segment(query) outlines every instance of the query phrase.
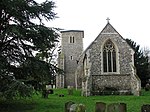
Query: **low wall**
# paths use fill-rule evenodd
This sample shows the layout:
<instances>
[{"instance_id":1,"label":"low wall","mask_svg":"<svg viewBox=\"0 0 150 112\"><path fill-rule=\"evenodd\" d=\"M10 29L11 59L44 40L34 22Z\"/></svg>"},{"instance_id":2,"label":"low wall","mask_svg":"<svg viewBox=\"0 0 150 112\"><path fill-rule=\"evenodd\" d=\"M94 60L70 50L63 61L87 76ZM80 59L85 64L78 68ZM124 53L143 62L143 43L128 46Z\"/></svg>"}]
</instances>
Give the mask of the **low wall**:
<instances>
[{"instance_id":1,"label":"low wall","mask_svg":"<svg viewBox=\"0 0 150 112\"><path fill-rule=\"evenodd\" d=\"M96 75L92 76L92 90L91 90L94 96L94 93L98 93L99 91L99 93L107 91L115 91L126 92L124 91L130 92L131 90L131 86L130 82L131 80L131 76L128 74L121 74L123 75L117 74L113 74L115 75Z\"/></svg>"}]
</instances>

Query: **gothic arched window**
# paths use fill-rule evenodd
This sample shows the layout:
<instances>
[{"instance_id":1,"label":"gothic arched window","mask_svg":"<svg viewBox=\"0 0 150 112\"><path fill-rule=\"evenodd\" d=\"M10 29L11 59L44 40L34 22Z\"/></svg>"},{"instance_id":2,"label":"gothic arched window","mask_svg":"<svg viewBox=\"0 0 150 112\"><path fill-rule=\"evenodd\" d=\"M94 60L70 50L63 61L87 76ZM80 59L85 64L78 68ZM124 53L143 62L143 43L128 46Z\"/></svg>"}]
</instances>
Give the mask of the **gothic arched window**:
<instances>
[{"instance_id":1,"label":"gothic arched window","mask_svg":"<svg viewBox=\"0 0 150 112\"><path fill-rule=\"evenodd\" d=\"M117 72L116 65L116 50L114 45L111 40L109 40L104 44L103 51L103 71L106 72Z\"/></svg>"}]
</instances>

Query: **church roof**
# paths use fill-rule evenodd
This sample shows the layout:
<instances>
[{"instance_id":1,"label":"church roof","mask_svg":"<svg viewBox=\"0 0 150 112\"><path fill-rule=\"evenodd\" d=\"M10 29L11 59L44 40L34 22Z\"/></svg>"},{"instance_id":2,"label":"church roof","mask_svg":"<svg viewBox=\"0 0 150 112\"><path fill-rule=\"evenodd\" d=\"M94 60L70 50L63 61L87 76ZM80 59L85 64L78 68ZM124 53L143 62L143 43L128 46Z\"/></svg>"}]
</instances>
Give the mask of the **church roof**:
<instances>
[{"instance_id":1,"label":"church roof","mask_svg":"<svg viewBox=\"0 0 150 112\"><path fill-rule=\"evenodd\" d=\"M92 43L88 46L84 52L88 51L86 50L89 49L92 44L97 40L97 37L98 39L100 35L107 34L119 34L122 39L124 39L115 29L110 23L109 20L106 25L100 33Z\"/></svg>"},{"instance_id":2,"label":"church roof","mask_svg":"<svg viewBox=\"0 0 150 112\"><path fill-rule=\"evenodd\" d=\"M113 33L116 34L118 33L112 25L108 22L101 32L100 34L110 34L108 33L113 34Z\"/></svg>"},{"instance_id":3,"label":"church roof","mask_svg":"<svg viewBox=\"0 0 150 112\"><path fill-rule=\"evenodd\" d=\"M110 23L109 20L106 25L100 33L96 38L85 50L82 55L85 53L86 53L86 52L91 46L91 45L95 43L97 39L98 38L102 35L105 34L103 35L107 34L111 34L109 35L114 34L118 34L122 39L126 41L116 30ZM128 44L128 43L127 42L127 44ZM132 48L131 47L131 49L132 49Z\"/></svg>"}]
</instances>

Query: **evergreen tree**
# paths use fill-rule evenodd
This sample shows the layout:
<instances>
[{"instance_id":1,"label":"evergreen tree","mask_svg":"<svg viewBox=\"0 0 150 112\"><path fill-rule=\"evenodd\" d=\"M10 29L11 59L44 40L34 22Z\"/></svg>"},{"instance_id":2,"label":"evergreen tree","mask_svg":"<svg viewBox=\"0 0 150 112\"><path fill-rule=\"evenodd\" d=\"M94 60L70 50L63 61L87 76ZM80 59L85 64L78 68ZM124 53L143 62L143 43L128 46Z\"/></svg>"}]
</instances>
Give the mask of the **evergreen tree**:
<instances>
[{"instance_id":1,"label":"evergreen tree","mask_svg":"<svg viewBox=\"0 0 150 112\"><path fill-rule=\"evenodd\" d=\"M148 70L149 72L148 68L149 64L148 60L148 56L143 55L145 54L140 50L140 45L137 45L136 42L135 42L130 39L126 39L127 42L135 52L134 57L134 64L136 68L137 72L137 74L141 80L142 87L145 87L146 82L148 78L149 73Z\"/></svg>"},{"instance_id":2,"label":"evergreen tree","mask_svg":"<svg viewBox=\"0 0 150 112\"><path fill-rule=\"evenodd\" d=\"M150 83L150 50L148 47L145 47L142 49L144 56L148 57L148 62L149 64L148 69L148 73L149 75L145 78L147 78L147 83Z\"/></svg>"},{"instance_id":3,"label":"evergreen tree","mask_svg":"<svg viewBox=\"0 0 150 112\"><path fill-rule=\"evenodd\" d=\"M57 29L51 28L46 27L42 20L49 21L55 19L56 15L53 10L55 6L54 2L46 0L46 1L42 3L38 3L33 0L0 0L0 18L1 16L0 23L0 93L0 97L9 98L14 98L18 96L22 97L31 96L34 89L41 90L42 85L47 83L51 78L51 76L55 74L58 70L56 66L50 62L45 61L40 58L44 58L44 57L48 59L52 57L53 53L52 52L56 46L58 39ZM41 56L34 55L38 52Z\"/></svg>"}]
</instances>

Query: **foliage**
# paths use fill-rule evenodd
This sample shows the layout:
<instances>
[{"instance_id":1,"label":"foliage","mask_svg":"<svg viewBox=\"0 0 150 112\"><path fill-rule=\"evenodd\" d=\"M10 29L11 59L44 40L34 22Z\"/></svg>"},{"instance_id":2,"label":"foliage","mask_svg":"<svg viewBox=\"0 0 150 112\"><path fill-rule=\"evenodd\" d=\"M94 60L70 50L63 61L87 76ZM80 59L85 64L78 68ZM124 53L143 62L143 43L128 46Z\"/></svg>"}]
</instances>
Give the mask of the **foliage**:
<instances>
[{"instance_id":1,"label":"foliage","mask_svg":"<svg viewBox=\"0 0 150 112\"><path fill-rule=\"evenodd\" d=\"M73 95L68 95L67 89L54 89L54 94L51 95L50 94L48 99L45 99L41 98L41 94L33 96L33 99L24 99L13 101L0 101L0 106L1 112L18 112L16 111L22 112L26 112L24 111L31 112L64 112L65 103L69 101L75 102L77 104L84 104L86 108L86 112L94 112L95 108L96 102L103 102L107 104L114 103L126 103L127 105L127 112L140 112L140 109L143 104L150 104L150 91L142 91L142 95L140 96L130 96L132 95L126 96L114 96L116 95L110 96L94 96L86 97L80 96L80 91L78 90L74 90ZM64 94L64 97L59 97L59 94Z\"/></svg>"},{"instance_id":2,"label":"foliage","mask_svg":"<svg viewBox=\"0 0 150 112\"><path fill-rule=\"evenodd\" d=\"M144 55L143 51L140 50L140 45L137 45L136 42L135 42L130 39L126 39L127 42L135 52L134 57L134 62L137 72L137 74L141 80L142 86L143 87L145 87L146 82L148 78L149 73L148 66L149 66L148 57L147 55Z\"/></svg>"},{"instance_id":3,"label":"foliage","mask_svg":"<svg viewBox=\"0 0 150 112\"><path fill-rule=\"evenodd\" d=\"M148 83L149 82L150 83L150 48L146 47L145 47L143 48L142 49L142 50L144 54L144 56L147 56L148 58L149 65L148 68L148 72L149 76L147 76L147 79L149 79Z\"/></svg>"},{"instance_id":4,"label":"foliage","mask_svg":"<svg viewBox=\"0 0 150 112\"><path fill-rule=\"evenodd\" d=\"M14 98L18 96L22 97L31 96L34 87L37 90L41 89L40 86L50 80L51 76L55 73L59 71L57 67L49 61L41 60L45 58L44 57L48 59L48 57L52 58L54 49L55 49L58 41L57 29L53 28L49 28L45 26L43 20L49 21L54 19L56 15L53 10L55 6L54 2L50 1L46 1L42 3L38 3L33 0L0 0L0 18L1 16L0 23L0 88L0 97L10 98ZM41 56L35 54L37 53L43 55Z\"/></svg>"}]
</instances>

